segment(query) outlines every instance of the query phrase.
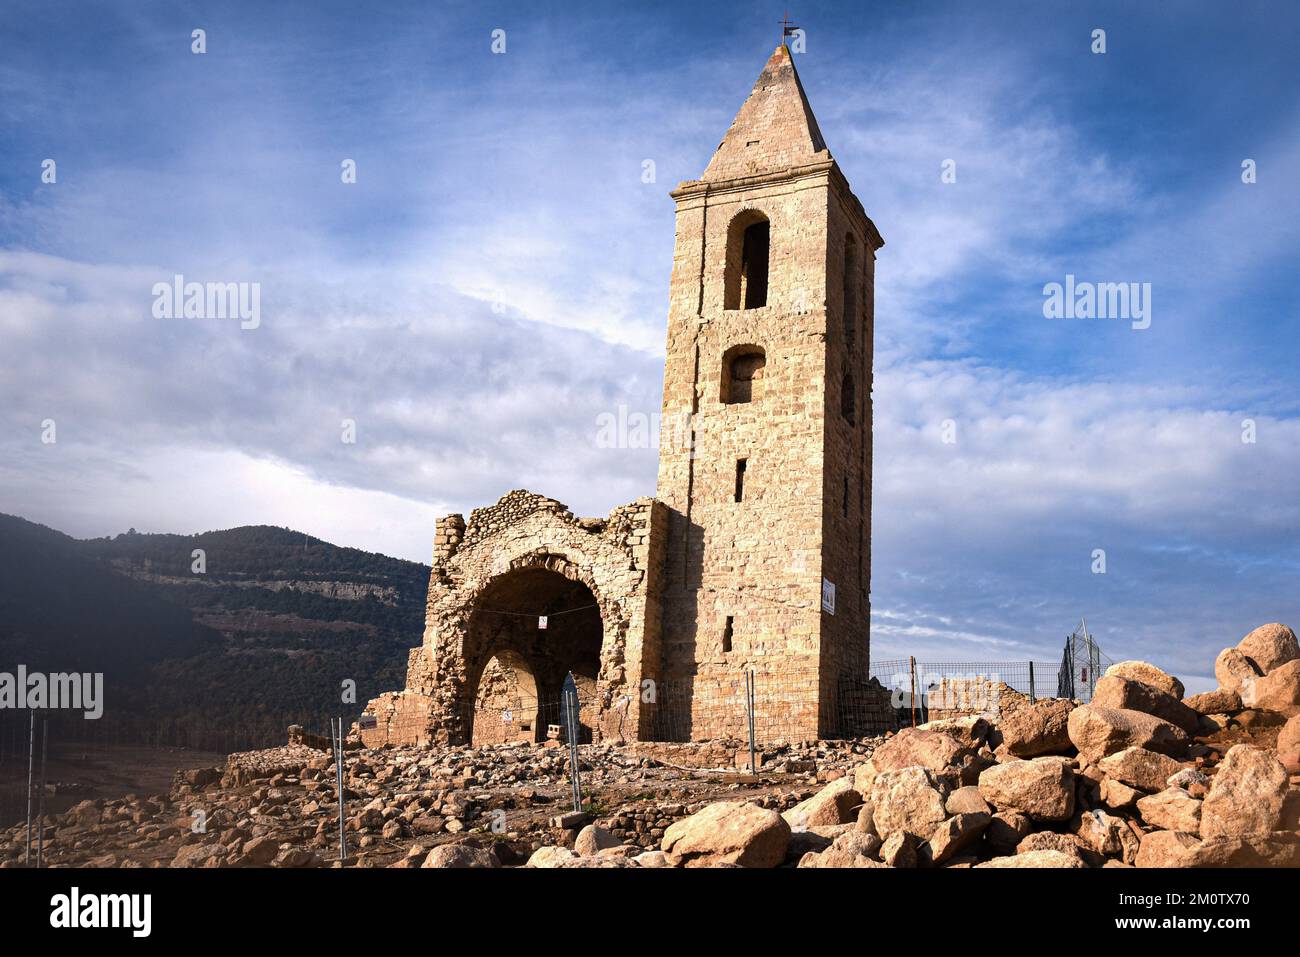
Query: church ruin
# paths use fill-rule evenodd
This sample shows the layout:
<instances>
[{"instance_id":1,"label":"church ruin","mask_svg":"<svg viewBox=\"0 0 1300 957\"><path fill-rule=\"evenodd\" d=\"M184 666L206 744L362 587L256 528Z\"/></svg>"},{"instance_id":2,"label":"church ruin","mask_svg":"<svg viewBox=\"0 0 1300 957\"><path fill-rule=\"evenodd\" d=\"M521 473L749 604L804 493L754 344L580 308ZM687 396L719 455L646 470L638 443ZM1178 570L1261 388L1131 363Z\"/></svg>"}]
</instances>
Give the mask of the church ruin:
<instances>
[{"instance_id":1,"label":"church ruin","mask_svg":"<svg viewBox=\"0 0 1300 957\"><path fill-rule=\"evenodd\" d=\"M367 745L543 740L558 718L560 686L569 672L578 682L583 736L595 740L690 740L745 735L745 712L716 706L748 669L776 693L786 726L808 739L842 734L838 689L868 673L871 507L874 256L884 242L828 151L787 48L782 44L772 55L700 179L682 183L671 194L677 208L663 394L664 421L685 423L679 436L661 441L657 495L616 508L605 518L579 518L555 500L517 489L493 505L438 520L423 644L410 652L406 688L370 701L360 732Z\"/></svg>"}]
</instances>

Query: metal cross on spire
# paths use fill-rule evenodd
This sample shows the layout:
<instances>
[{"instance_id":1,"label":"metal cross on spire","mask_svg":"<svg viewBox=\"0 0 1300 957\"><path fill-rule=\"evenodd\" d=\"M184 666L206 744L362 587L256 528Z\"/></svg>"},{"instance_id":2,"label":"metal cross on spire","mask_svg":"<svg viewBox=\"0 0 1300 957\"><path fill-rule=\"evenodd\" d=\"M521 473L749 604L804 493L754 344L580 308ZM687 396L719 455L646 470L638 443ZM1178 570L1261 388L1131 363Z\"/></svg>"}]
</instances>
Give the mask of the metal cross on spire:
<instances>
[{"instance_id":1,"label":"metal cross on spire","mask_svg":"<svg viewBox=\"0 0 1300 957\"><path fill-rule=\"evenodd\" d=\"M784 44L786 38L794 34L794 32L800 28L790 20L788 15L788 11L786 11L781 22L783 31L782 36L782 44Z\"/></svg>"}]
</instances>

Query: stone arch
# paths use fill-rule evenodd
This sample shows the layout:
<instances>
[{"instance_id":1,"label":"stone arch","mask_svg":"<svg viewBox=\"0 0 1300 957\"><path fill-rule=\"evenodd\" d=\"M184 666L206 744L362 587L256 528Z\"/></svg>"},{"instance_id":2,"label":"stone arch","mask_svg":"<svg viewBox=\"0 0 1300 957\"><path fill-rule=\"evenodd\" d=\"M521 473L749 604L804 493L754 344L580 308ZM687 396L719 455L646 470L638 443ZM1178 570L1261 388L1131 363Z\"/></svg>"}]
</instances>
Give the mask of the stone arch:
<instances>
[{"instance_id":1,"label":"stone arch","mask_svg":"<svg viewBox=\"0 0 1300 957\"><path fill-rule=\"evenodd\" d=\"M499 556L489 577L457 596L454 615L456 639L444 656L445 693L456 720L447 737L451 741L485 742L501 733L499 708L485 699L484 676L497 681L488 666L504 656L517 671L523 662L535 690L534 700L523 703L534 708L534 740L544 740L548 725L560 724L560 691L565 675L572 672L579 687L581 732L585 741L598 737L602 717L611 706L622 677L629 621L621 599L607 597L607 590L581 557L543 547L508 558ZM540 628L538 618L547 617L547 628Z\"/></svg>"},{"instance_id":2,"label":"stone arch","mask_svg":"<svg viewBox=\"0 0 1300 957\"><path fill-rule=\"evenodd\" d=\"M767 305L769 292L771 248L770 219L765 213L753 208L746 208L735 215L728 225L724 279L724 308L733 310L759 308Z\"/></svg>"}]
</instances>

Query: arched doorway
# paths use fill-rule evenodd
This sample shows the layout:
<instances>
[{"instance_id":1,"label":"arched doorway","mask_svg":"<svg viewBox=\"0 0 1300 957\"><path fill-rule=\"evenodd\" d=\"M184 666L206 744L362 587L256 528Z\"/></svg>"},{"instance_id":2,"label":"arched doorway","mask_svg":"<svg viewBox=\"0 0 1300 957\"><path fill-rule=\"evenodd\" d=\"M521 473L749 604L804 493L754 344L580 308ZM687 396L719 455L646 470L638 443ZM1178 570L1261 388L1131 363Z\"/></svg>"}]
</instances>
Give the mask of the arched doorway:
<instances>
[{"instance_id":1,"label":"arched doorway","mask_svg":"<svg viewBox=\"0 0 1300 957\"><path fill-rule=\"evenodd\" d=\"M565 564L560 571L543 565L513 569L492 580L480 594L470 615L465 643L465 663L470 682L470 713L466 716L470 742L475 745L525 740L545 741L548 725L560 725L560 693L566 675L572 671L579 690L581 740L590 741L598 712L596 693L604 631L598 602L589 587L572 575L572 569Z\"/></svg>"}]
</instances>

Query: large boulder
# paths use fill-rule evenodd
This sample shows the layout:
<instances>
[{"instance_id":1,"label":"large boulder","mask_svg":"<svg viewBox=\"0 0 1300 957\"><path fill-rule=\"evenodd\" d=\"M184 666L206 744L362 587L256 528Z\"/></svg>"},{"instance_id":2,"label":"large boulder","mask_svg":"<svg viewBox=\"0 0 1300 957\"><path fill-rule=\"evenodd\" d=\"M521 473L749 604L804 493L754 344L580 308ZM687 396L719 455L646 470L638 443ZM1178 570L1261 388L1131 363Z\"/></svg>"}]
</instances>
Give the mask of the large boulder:
<instances>
[{"instance_id":1,"label":"large boulder","mask_svg":"<svg viewBox=\"0 0 1300 957\"><path fill-rule=\"evenodd\" d=\"M1277 750L1279 754L1300 750L1300 714L1290 718L1279 732L1277 740Z\"/></svg>"},{"instance_id":2,"label":"large boulder","mask_svg":"<svg viewBox=\"0 0 1300 957\"><path fill-rule=\"evenodd\" d=\"M884 840L899 830L921 837L930 835L947 816L940 784L932 771L923 767L906 767L901 769L885 771L875 776L870 796L873 824L880 837Z\"/></svg>"},{"instance_id":3,"label":"large boulder","mask_svg":"<svg viewBox=\"0 0 1300 957\"><path fill-rule=\"evenodd\" d=\"M839 837L826 849L818 853L810 852L803 855L798 864L799 868L868 868L886 866L873 859L882 846L879 838L856 831L849 831Z\"/></svg>"},{"instance_id":4,"label":"large boulder","mask_svg":"<svg viewBox=\"0 0 1300 957\"><path fill-rule=\"evenodd\" d=\"M1170 776L1182 771L1182 765L1171 757L1138 747L1130 747L1103 758L1098 763L1098 767L1107 777L1146 792L1155 792L1164 789Z\"/></svg>"},{"instance_id":5,"label":"large boulder","mask_svg":"<svg viewBox=\"0 0 1300 957\"><path fill-rule=\"evenodd\" d=\"M662 839L661 848L672 859L675 866L708 866L737 865L745 867L775 867L783 861L790 838L790 826L777 812L743 802L721 802L705 807L700 811L669 826Z\"/></svg>"},{"instance_id":6,"label":"large boulder","mask_svg":"<svg viewBox=\"0 0 1300 957\"><path fill-rule=\"evenodd\" d=\"M1243 707L1239 693L1225 688L1219 688L1215 690L1199 694L1186 698L1183 703L1199 714L1205 716L1235 713Z\"/></svg>"},{"instance_id":7,"label":"large boulder","mask_svg":"<svg viewBox=\"0 0 1300 957\"><path fill-rule=\"evenodd\" d=\"M1113 811L1128 808L1143 796L1142 792L1128 785L1110 777L1103 776L1099 791L1099 796L1102 803Z\"/></svg>"},{"instance_id":8,"label":"large boulder","mask_svg":"<svg viewBox=\"0 0 1300 957\"><path fill-rule=\"evenodd\" d=\"M1173 724L1189 735L1195 735L1200 723L1200 715L1177 698L1156 689L1150 685L1117 674L1104 676L1096 684L1091 703L1095 707L1133 710L1156 716Z\"/></svg>"},{"instance_id":9,"label":"large boulder","mask_svg":"<svg viewBox=\"0 0 1300 957\"><path fill-rule=\"evenodd\" d=\"M1055 821L1068 819L1072 815L1074 804L1074 775L1069 763L1063 758L1045 757L1029 760L1013 760L985 769L979 779L979 789L982 797L1000 811L1009 810L1022 812L1034 820Z\"/></svg>"},{"instance_id":10,"label":"large boulder","mask_svg":"<svg viewBox=\"0 0 1300 957\"><path fill-rule=\"evenodd\" d=\"M973 746L959 736L930 728L905 728L879 746L868 760L854 770L853 788L862 795L870 794L875 776L883 772L918 766L956 781L958 769L974 754Z\"/></svg>"},{"instance_id":11,"label":"large boulder","mask_svg":"<svg viewBox=\"0 0 1300 957\"><path fill-rule=\"evenodd\" d=\"M1003 857L998 857L984 863L976 864L977 868L1003 869L1010 868L1016 869L1021 868L1035 869L1042 868L1082 868L1086 865L1078 854L1072 855L1059 850L1044 849Z\"/></svg>"},{"instance_id":12,"label":"large boulder","mask_svg":"<svg viewBox=\"0 0 1300 957\"><path fill-rule=\"evenodd\" d=\"M1282 731L1278 731L1278 758L1291 774L1300 774L1300 714L1297 714L1282 726Z\"/></svg>"},{"instance_id":13,"label":"large boulder","mask_svg":"<svg viewBox=\"0 0 1300 957\"><path fill-rule=\"evenodd\" d=\"M224 862L229 849L219 844L193 844L183 846L178 850L170 866L192 868L221 866Z\"/></svg>"},{"instance_id":14,"label":"large boulder","mask_svg":"<svg viewBox=\"0 0 1300 957\"><path fill-rule=\"evenodd\" d=\"M593 856L603 850L619 847L623 842L612 832L593 824L589 824L580 831L575 839L574 850L579 856Z\"/></svg>"},{"instance_id":15,"label":"large boulder","mask_svg":"<svg viewBox=\"0 0 1300 957\"><path fill-rule=\"evenodd\" d=\"M1135 865L1140 868L1157 868L1190 867L1201 842L1196 834L1166 830L1156 830L1145 833L1141 838Z\"/></svg>"},{"instance_id":16,"label":"large boulder","mask_svg":"<svg viewBox=\"0 0 1300 957\"><path fill-rule=\"evenodd\" d=\"M1051 831L1040 831L1026 835L1016 848L1015 854L1026 854L1044 850L1054 850L1074 856L1082 857L1090 848L1082 838L1074 834Z\"/></svg>"},{"instance_id":17,"label":"large boulder","mask_svg":"<svg viewBox=\"0 0 1300 957\"><path fill-rule=\"evenodd\" d=\"M977 749L984 743L991 729L989 721L981 715L967 715L960 717L937 719L918 726L917 730L935 731L951 736L964 746Z\"/></svg>"},{"instance_id":18,"label":"large boulder","mask_svg":"<svg viewBox=\"0 0 1300 957\"><path fill-rule=\"evenodd\" d=\"M1090 850L1102 855L1120 855L1130 859L1136 856L1139 841L1124 819L1099 809L1094 809L1080 814L1075 827L1076 834Z\"/></svg>"},{"instance_id":19,"label":"large boulder","mask_svg":"<svg viewBox=\"0 0 1300 957\"><path fill-rule=\"evenodd\" d=\"M994 814L984 835L985 843L994 854L1006 854L1014 852L1025 838L1032 833L1033 823L1028 816L1016 811L1000 811Z\"/></svg>"},{"instance_id":20,"label":"large boulder","mask_svg":"<svg viewBox=\"0 0 1300 957\"><path fill-rule=\"evenodd\" d=\"M863 804L861 794L853 787L854 779L846 776L835 780L812 797L796 805L783 813L783 817L793 830L802 830L812 827L854 823Z\"/></svg>"},{"instance_id":21,"label":"large boulder","mask_svg":"<svg viewBox=\"0 0 1300 957\"><path fill-rule=\"evenodd\" d=\"M1140 798L1136 805L1143 822L1149 826L1156 829L1199 834L1202 802L1181 788L1169 788L1154 794Z\"/></svg>"},{"instance_id":22,"label":"large boulder","mask_svg":"<svg viewBox=\"0 0 1300 957\"><path fill-rule=\"evenodd\" d=\"M976 813L991 813L992 809L981 795L977 786L965 786L949 794L945 802L945 808L948 814L953 815Z\"/></svg>"},{"instance_id":23,"label":"large boulder","mask_svg":"<svg viewBox=\"0 0 1300 957\"><path fill-rule=\"evenodd\" d=\"M465 844L443 844L431 850L421 866L423 868L494 868L498 866L497 859L491 851Z\"/></svg>"},{"instance_id":24,"label":"large boulder","mask_svg":"<svg viewBox=\"0 0 1300 957\"><path fill-rule=\"evenodd\" d=\"M1239 642L1236 649L1256 666L1260 673L1266 675L1278 667L1288 662L1300 660L1300 643L1292 629L1280 623L1270 623L1254 629Z\"/></svg>"},{"instance_id":25,"label":"large boulder","mask_svg":"<svg viewBox=\"0 0 1300 957\"><path fill-rule=\"evenodd\" d=\"M1266 674L1244 685L1241 693L1243 704L1248 708L1275 712L1288 717L1300 714L1300 660L1292 660L1277 666Z\"/></svg>"},{"instance_id":26,"label":"large boulder","mask_svg":"<svg viewBox=\"0 0 1300 957\"><path fill-rule=\"evenodd\" d=\"M1231 748L1217 769L1208 794L1202 805L1200 834L1205 838L1234 837L1264 834L1278 829L1288 788L1288 774L1280 761L1269 751L1247 744L1238 744Z\"/></svg>"},{"instance_id":27,"label":"large boulder","mask_svg":"<svg viewBox=\"0 0 1300 957\"><path fill-rule=\"evenodd\" d=\"M939 866L960 855L978 842L991 821L991 815L986 812L957 814L941 823L918 852L921 862L933 866Z\"/></svg>"},{"instance_id":28,"label":"large boulder","mask_svg":"<svg viewBox=\"0 0 1300 957\"><path fill-rule=\"evenodd\" d=\"M881 861L891 867L900 868L911 868L916 866L917 860L916 840L914 836L903 831L897 831L885 840L879 851L879 856Z\"/></svg>"},{"instance_id":29,"label":"large boulder","mask_svg":"<svg viewBox=\"0 0 1300 957\"><path fill-rule=\"evenodd\" d=\"M1134 866L1146 868L1199 867L1300 867L1300 846L1294 835L1277 834L1203 840L1192 833L1158 830L1149 832L1142 836Z\"/></svg>"},{"instance_id":30,"label":"large boulder","mask_svg":"<svg viewBox=\"0 0 1300 957\"><path fill-rule=\"evenodd\" d=\"M1217 657L1214 666L1215 676L1221 688L1241 693L1245 687L1262 674L1254 663L1236 648L1224 648Z\"/></svg>"},{"instance_id":31,"label":"large boulder","mask_svg":"<svg viewBox=\"0 0 1300 957\"><path fill-rule=\"evenodd\" d=\"M999 753L1025 758L1065 752L1072 748L1068 733L1068 719L1074 703L1065 699L1051 698L1032 703L1019 701L1001 712L991 742L995 744Z\"/></svg>"},{"instance_id":32,"label":"large boulder","mask_svg":"<svg viewBox=\"0 0 1300 957\"><path fill-rule=\"evenodd\" d=\"M1105 708L1092 705L1084 705L1073 710L1069 716L1068 729L1069 737L1083 758L1091 762L1129 747L1140 747L1166 754L1182 754L1188 743L1188 737L1182 730L1162 719L1139 711Z\"/></svg>"},{"instance_id":33,"label":"large boulder","mask_svg":"<svg viewBox=\"0 0 1300 957\"><path fill-rule=\"evenodd\" d=\"M1138 660L1128 660L1113 664L1108 668L1103 677L1117 676L1143 683L1158 691L1178 699L1182 698L1185 692L1184 687L1180 680L1152 664Z\"/></svg>"}]
</instances>

